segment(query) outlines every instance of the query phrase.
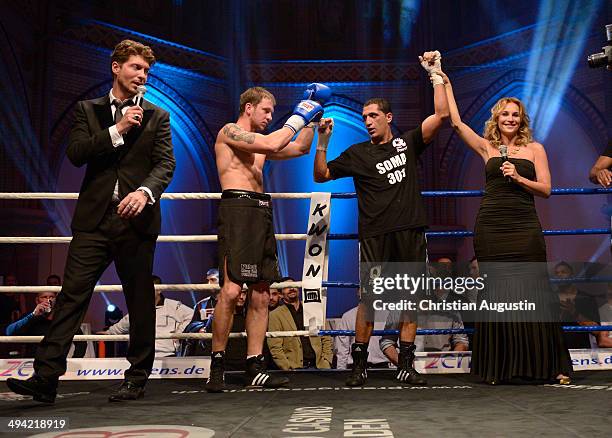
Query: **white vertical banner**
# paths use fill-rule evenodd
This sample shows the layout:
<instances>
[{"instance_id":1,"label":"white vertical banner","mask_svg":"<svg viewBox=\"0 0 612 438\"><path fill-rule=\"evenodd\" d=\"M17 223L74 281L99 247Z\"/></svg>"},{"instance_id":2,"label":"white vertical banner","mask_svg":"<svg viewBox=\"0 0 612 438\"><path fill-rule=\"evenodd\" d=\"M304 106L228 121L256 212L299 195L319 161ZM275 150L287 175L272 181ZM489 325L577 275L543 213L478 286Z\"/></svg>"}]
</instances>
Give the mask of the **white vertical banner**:
<instances>
[{"instance_id":1,"label":"white vertical banner","mask_svg":"<svg viewBox=\"0 0 612 438\"><path fill-rule=\"evenodd\" d=\"M304 325L306 329L313 331L325 328L326 315L327 289L322 287L322 282L328 279L328 242L327 238L330 226L331 193L313 192L309 210L309 217L302 280L303 307Z\"/></svg>"}]
</instances>

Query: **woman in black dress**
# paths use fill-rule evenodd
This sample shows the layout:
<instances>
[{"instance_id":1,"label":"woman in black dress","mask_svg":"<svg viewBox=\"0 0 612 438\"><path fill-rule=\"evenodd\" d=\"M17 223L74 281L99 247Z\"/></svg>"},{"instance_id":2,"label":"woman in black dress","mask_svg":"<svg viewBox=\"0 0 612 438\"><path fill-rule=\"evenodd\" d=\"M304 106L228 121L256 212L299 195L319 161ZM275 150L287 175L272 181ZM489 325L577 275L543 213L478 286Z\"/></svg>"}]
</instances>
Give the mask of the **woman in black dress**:
<instances>
[{"instance_id":1,"label":"woman in black dress","mask_svg":"<svg viewBox=\"0 0 612 438\"><path fill-rule=\"evenodd\" d=\"M491 118L486 122L483 137L477 134L461 120L448 77L442 73L449 103L451 124L463 141L483 159L486 176L485 194L481 203L475 226L474 249L480 266L494 266L502 275L492 275L487 281L483 296L490 301L513 301L541 299L540 303L554 314L554 302L545 267L546 247L534 202L534 195L549 198L551 191L551 180L546 153L543 146L532 139L528 116L521 101L513 97L501 98L491 110ZM472 350L472 373L486 382L494 384L518 379L536 381L555 380L568 385L571 366L569 353L564 344L560 324L544 318L538 321L519 315L504 319L494 317L477 323ZM507 147L508 160L503 162L499 148L502 144Z\"/></svg>"}]
</instances>

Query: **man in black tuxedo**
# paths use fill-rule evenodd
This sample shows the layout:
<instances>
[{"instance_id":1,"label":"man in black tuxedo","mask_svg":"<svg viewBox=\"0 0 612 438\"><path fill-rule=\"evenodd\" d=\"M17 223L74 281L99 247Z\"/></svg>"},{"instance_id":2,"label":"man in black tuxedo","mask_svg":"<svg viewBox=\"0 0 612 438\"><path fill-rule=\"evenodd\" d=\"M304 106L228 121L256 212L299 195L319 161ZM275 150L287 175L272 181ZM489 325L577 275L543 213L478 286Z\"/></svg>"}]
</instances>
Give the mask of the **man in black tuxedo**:
<instances>
[{"instance_id":1,"label":"man in black tuxedo","mask_svg":"<svg viewBox=\"0 0 612 438\"><path fill-rule=\"evenodd\" d=\"M152 275L154 251L161 224L159 199L171 180L175 166L168 113L143 99L137 106L134 101L138 87L144 85L155 58L150 47L125 39L116 46L111 57L113 86L109 94L97 99L79 102L76 107L74 124L67 149L67 156L76 167L87 166L72 223L73 238L69 248L62 289L57 298L53 322L37 351L33 376L26 380L8 379L8 387L16 393L33 396L36 401L54 403L58 379L66 370L66 357L73 337L85 316L95 284L113 260L122 284L130 318L130 342L127 357L131 365L120 388L109 397L109 401L132 400L143 396L145 384L152 368L155 344L155 296Z\"/></svg>"}]
</instances>

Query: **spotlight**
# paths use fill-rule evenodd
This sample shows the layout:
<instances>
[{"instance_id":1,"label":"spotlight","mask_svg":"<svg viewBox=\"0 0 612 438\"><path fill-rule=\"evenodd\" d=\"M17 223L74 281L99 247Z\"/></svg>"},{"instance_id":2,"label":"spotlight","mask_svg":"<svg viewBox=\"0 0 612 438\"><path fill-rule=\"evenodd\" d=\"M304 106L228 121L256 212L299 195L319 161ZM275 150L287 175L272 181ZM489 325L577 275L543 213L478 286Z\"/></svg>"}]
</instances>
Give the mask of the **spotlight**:
<instances>
[{"instance_id":1,"label":"spotlight","mask_svg":"<svg viewBox=\"0 0 612 438\"><path fill-rule=\"evenodd\" d=\"M105 325L107 328L118 322L123 317L123 313L120 308L111 303L110 305L109 303L105 312Z\"/></svg>"}]
</instances>

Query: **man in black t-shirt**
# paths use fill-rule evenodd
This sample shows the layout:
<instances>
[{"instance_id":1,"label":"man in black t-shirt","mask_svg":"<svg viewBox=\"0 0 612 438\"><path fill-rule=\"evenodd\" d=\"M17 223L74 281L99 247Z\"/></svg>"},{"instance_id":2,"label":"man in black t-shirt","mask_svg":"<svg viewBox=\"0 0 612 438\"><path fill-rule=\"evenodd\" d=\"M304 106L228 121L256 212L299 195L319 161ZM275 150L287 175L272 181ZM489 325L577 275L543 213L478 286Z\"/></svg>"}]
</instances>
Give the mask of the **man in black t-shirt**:
<instances>
[{"instance_id":1,"label":"man in black t-shirt","mask_svg":"<svg viewBox=\"0 0 612 438\"><path fill-rule=\"evenodd\" d=\"M415 262L425 264L426 258L425 228L427 223L417 177L417 159L434 137L449 113L443 82L438 73L441 69L439 52L426 52L420 59L422 65L429 74L434 87L434 103L435 113L424 120L420 126L399 136L394 137L391 128L393 116L389 102L381 98L370 99L364 105L362 115L370 140L352 145L333 161L327 162L326 152L333 125L332 119L322 119L319 129L319 138L314 166L314 177L316 182L323 182L343 177L352 177L358 197L360 256L360 263ZM352 371L346 383L349 386L360 386L366 382L367 350L374 324L372 294L367 292L362 280L361 296L356 319L356 338L351 350L353 361ZM416 314L406 314L400 323L400 350L397 379L401 383L424 384L425 380L414 368L416 324Z\"/></svg>"}]
</instances>

